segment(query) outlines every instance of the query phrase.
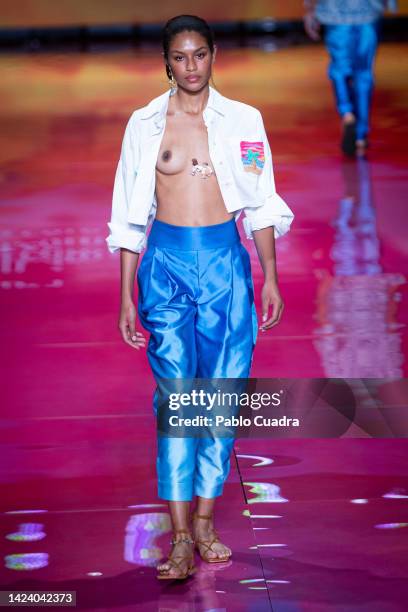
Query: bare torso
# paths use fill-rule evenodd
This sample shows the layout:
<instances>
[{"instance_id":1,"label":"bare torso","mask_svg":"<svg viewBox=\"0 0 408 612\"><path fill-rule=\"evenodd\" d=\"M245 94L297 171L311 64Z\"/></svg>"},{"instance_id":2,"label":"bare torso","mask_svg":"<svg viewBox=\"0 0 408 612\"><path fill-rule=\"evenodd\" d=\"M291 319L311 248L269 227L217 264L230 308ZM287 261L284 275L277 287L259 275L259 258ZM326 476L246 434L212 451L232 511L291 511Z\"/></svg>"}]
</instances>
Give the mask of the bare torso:
<instances>
[{"instance_id":1,"label":"bare torso","mask_svg":"<svg viewBox=\"0 0 408 612\"><path fill-rule=\"evenodd\" d=\"M212 225L230 220L234 215L227 211L220 190L215 172L210 159L208 147L208 133L201 113L197 115L191 115L184 113L176 113L172 110L170 97L165 130L158 155L156 167L156 194L157 204L156 219L175 225L192 226ZM193 164L202 165L206 163L209 165L202 170L210 175L203 179L199 168ZM195 168L196 174L191 174Z\"/></svg>"}]
</instances>

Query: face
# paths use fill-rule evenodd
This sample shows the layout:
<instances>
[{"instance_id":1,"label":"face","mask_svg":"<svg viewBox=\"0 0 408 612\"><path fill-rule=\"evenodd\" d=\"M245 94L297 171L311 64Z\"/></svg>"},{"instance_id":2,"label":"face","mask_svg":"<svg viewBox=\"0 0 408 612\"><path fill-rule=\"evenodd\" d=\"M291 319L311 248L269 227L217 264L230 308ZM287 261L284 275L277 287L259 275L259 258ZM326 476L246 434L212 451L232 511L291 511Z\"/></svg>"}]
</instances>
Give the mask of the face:
<instances>
[{"instance_id":1,"label":"face","mask_svg":"<svg viewBox=\"0 0 408 612\"><path fill-rule=\"evenodd\" d=\"M168 61L177 84L184 89L191 91L195 91L200 89L207 84L210 78L216 50L214 46L214 53L212 54L205 38L199 33L192 31L184 31L174 36L171 41L168 56Z\"/></svg>"}]
</instances>

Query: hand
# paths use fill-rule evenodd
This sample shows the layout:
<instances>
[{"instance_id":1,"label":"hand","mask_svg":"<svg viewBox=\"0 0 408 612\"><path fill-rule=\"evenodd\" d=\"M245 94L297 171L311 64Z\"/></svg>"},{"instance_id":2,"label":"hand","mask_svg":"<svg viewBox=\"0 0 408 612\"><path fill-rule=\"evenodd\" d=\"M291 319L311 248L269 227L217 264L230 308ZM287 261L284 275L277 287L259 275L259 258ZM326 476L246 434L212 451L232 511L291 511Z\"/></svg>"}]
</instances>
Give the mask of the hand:
<instances>
[{"instance_id":1,"label":"hand","mask_svg":"<svg viewBox=\"0 0 408 612\"><path fill-rule=\"evenodd\" d=\"M262 306L262 323L260 327L261 331L264 331L274 326L280 321L284 307L284 305L277 284L273 281L266 281L263 286L261 294ZM269 306L272 306L272 316L268 319Z\"/></svg>"},{"instance_id":2,"label":"hand","mask_svg":"<svg viewBox=\"0 0 408 612\"><path fill-rule=\"evenodd\" d=\"M145 346L146 341L142 333L136 331L135 327L136 315L136 309L133 302L129 301L128 303L122 304L118 326L121 333L122 337L126 344L128 344L134 348L138 349Z\"/></svg>"},{"instance_id":3,"label":"hand","mask_svg":"<svg viewBox=\"0 0 408 612\"><path fill-rule=\"evenodd\" d=\"M309 12L310 13L306 13L303 19L305 31L312 40L316 41L320 40L320 23L316 18L314 14Z\"/></svg>"}]
</instances>

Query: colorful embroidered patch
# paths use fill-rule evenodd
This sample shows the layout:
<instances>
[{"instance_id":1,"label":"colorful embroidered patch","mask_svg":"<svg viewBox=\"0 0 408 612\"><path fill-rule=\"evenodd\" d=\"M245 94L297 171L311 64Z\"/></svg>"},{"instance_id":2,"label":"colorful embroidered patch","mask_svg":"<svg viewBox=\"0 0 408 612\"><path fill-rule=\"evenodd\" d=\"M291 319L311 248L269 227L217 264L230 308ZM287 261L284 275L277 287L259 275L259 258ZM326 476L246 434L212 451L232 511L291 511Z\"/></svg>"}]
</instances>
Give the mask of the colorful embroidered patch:
<instances>
[{"instance_id":1,"label":"colorful embroidered patch","mask_svg":"<svg viewBox=\"0 0 408 612\"><path fill-rule=\"evenodd\" d=\"M256 174L261 174L264 166L265 161L264 150L264 143L261 141L257 142L245 141L240 141L241 159L244 166L244 170L248 172L252 172Z\"/></svg>"}]
</instances>

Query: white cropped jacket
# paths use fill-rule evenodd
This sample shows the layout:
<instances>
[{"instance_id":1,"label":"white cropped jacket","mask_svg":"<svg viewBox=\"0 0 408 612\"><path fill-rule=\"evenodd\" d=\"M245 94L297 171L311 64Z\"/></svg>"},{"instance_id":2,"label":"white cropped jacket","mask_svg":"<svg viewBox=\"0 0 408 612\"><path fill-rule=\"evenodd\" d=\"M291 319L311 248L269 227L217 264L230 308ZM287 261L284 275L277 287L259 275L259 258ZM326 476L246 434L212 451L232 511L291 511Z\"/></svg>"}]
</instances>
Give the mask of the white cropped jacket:
<instances>
[{"instance_id":1,"label":"white cropped jacket","mask_svg":"<svg viewBox=\"0 0 408 612\"><path fill-rule=\"evenodd\" d=\"M202 115L208 132L209 153L227 211L235 213L235 221L244 210L243 226L248 239L253 238L252 231L274 225L274 234L277 239L288 231L294 217L293 213L276 191L275 186L271 153L261 114L257 109L244 103L227 98L210 86L208 102ZM170 89L163 94L155 98L147 105L134 111L127 124L123 139L121 153L115 176L109 234L106 239L109 251L113 253L122 247L139 253L145 248L148 230L156 214L157 203L155 193L156 162L164 132Z\"/></svg>"}]
</instances>

